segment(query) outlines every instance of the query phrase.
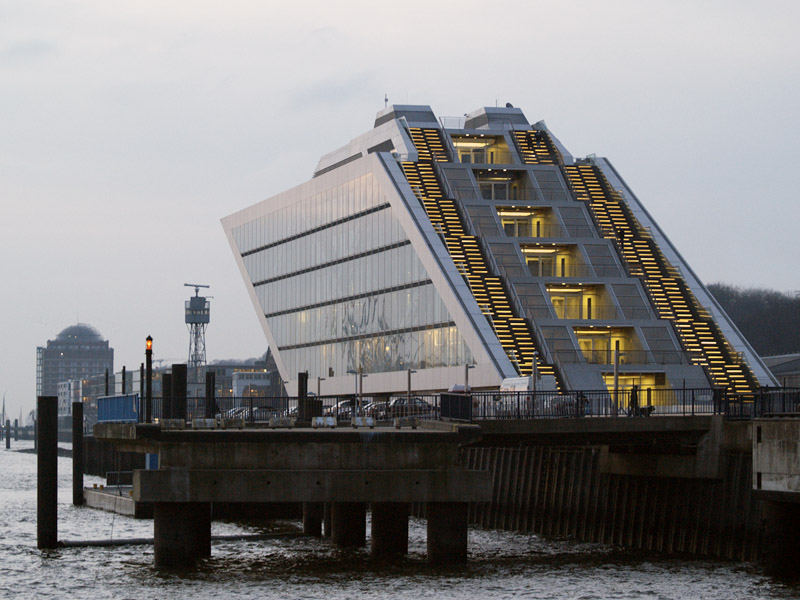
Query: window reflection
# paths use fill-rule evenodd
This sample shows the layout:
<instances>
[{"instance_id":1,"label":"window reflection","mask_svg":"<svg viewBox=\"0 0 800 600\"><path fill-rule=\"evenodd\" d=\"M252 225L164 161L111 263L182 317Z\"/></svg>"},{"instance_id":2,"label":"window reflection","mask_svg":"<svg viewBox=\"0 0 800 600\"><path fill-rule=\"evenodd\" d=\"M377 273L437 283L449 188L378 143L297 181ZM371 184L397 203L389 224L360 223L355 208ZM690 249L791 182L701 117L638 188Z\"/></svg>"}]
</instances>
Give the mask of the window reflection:
<instances>
[{"instance_id":1,"label":"window reflection","mask_svg":"<svg viewBox=\"0 0 800 600\"><path fill-rule=\"evenodd\" d=\"M231 234L242 254L269 244L275 245L242 258L252 283L283 277L254 287L268 325L290 373L308 369L310 376L328 376L328 372L341 373L361 367L367 372L375 372L460 365L473 361L469 350L452 323L452 319L410 244L384 249L390 245L408 241L405 233L389 207L379 208L387 202L371 174L334 187L235 228ZM320 227L324 228L293 240L279 241ZM352 257L371 250L379 250L367 256ZM352 218L355 214L377 208L371 212ZM349 220L329 226L333 222L345 218Z\"/></svg>"}]
</instances>

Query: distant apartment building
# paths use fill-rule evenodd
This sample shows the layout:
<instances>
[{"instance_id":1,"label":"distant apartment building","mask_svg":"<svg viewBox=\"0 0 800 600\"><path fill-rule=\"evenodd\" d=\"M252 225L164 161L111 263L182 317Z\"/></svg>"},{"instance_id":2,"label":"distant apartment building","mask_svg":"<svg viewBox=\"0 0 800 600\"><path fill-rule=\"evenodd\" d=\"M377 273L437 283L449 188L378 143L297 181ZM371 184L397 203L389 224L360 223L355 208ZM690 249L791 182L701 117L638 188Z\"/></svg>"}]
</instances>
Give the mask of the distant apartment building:
<instances>
[{"instance_id":1,"label":"distant apartment building","mask_svg":"<svg viewBox=\"0 0 800 600\"><path fill-rule=\"evenodd\" d=\"M54 340L48 340L46 346L37 347L36 362L36 388L37 396L57 396L59 383L74 380L79 380L105 373L106 369L113 374L114 352L108 341L103 339L100 333L90 325L80 323L66 328L58 334Z\"/></svg>"}]
</instances>

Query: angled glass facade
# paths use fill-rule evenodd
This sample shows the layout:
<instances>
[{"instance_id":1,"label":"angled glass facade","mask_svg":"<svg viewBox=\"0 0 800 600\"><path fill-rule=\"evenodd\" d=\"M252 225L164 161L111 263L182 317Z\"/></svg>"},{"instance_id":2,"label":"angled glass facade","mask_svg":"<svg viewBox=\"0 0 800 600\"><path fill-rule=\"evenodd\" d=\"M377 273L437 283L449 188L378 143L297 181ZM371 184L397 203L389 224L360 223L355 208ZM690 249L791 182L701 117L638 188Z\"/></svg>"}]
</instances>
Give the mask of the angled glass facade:
<instances>
[{"instance_id":1,"label":"angled glass facade","mask_svg":"<svg viewBox=\"0 0 800 600\"><path fill-rule=\"evenodd\" d=\"M405 390L409 382L398 371L422 369L413 382L420 390L445 389L466 378L464 364L476 367L468 381L476 387L496 387L505 377L531 376L554 388L592 390L607 387L609 376L639 385L719 387L746 393L775 380L606 158L575 159L541 122L531 125L519 108L485 107L458 119L438 119L427 106L395 105L379 112L373 129L320 159L312 180L222 220L285 381L302 371L329 379L328 387L351 390L347 371L360 369L372 374L368 386L384 394Z\"/></svg>"},{"instance_id":2,"label":"angled glass facade","mask_svg":"<svg viewBox=\"0 0 800 600\"><path fill-rule=\"evenodd\" d=\"M342 375L360 368L366 373L462 365L472 361L471 354L445 306L373 176L365 175L335 186L234 228L231 233L281 356L290 374L308 370L310 377Z\"/></svg>"}]
</instances>

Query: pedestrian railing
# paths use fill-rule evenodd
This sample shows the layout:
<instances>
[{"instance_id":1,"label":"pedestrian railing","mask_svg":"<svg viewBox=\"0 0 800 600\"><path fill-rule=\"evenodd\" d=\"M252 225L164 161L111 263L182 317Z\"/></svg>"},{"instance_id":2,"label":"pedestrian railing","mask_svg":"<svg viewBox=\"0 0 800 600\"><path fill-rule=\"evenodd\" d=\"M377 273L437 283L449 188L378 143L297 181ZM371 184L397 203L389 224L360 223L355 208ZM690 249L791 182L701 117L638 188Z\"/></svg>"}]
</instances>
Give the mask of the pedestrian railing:
<instances>
[{"instance_id":1,"label":"pedestrian railing","mask_svg":"<svg viewBox=\"0 0 800 600\"><path fill-rule=\"evenodd\" d=\"M745 419L800 415L800 388L763 388L756 393L736 394L713 388L648 388L628 387L620 390L548 391L478 391L463 393L419 394L387 396L310 396L301 401L296 397L242 396L207 399L203 397L174 398L154 397L152 401L152 417L155 422L176 419L190 422L201 419L212 419L218 422L249 424L273 424L318 416L333 417L337 424L351 423L354 416L371 417L376 424L439 419L466 421L524 419L722 415L729 419ZM102 398L97 401L98 422L143 422L145 413L142 399L135 394Z\"/></svg>"}]
</instances>

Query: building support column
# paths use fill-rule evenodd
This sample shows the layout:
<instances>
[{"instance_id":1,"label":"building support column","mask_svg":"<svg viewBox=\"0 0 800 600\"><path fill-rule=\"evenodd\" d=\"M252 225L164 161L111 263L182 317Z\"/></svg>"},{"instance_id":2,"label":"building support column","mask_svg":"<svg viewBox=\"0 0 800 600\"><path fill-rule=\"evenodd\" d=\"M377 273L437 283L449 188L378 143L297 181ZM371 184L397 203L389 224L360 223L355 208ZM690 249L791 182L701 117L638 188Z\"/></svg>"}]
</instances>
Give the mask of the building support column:
<instances>
[{"instance_id":1,"label":"building support column","mask_svg":"<svg viewBox=\"0 0 800 600\"><path fill-rule=\"evenodd\" d=\"M762 538L762 557L765 569L771 574L781 577L795 577L797 573L797 566L800 562L800 503L762 500L761 504L764 521L764 534Z\"/></svg>"},{"instance_id":2,"label":"building support column","mask_svg":"<svg viewBox=\"0 0 800 600\"><path fill-rule=\"evenodd\" d=\"M334 544L341 547L362 547L366 541L366 507L365 503L349 502L332 502L331 507L331 539Z\"/></svg>"},{"instance_id":3,"label":"building support column","mask_svg":"<svg viewBox=\"0 0 800 600\"><path fill-rule=\"evenodd\" d=\"M154 506L154 550L156 567L177 568L191 567L198 559L210 556L211 552L211 507L210 503L156 502Z\"/></svg>"},{"instance_id":4,"label":"building support column","mask_svg":"<svg viewBox=\"0 0 800 600\"><path fill-rule=\"evenodd\" d=\"M323 529L322 533L323 537L330 538L331 536L331 503L327 502L323 506Z\"/></svg>"},{"instance_id":5,"label":"building support column","mask_svg":"<svg viewBox=\"0 0 800 600\"><path fill-rule=\"evenodd\" d=\"M322 533L323 507L323 503L311 502L304 502L302 506L303 516L303 534L316 537L321 537Z\"/></svg>"},{"instance_id":6,"label":"building support column","mask_svg":"<svg viewBox=\"0 0 800 600\"><path fill-rule=\"evenodd\" d=\"M463 502L429 502L426 507L427 511L427 550L429 562L435 564L467 562L468 504Z\"/></svg>"},{"instance_id":7,"label":"building support column","mask_svg":"<svg viewBox=\"0 0 800 600\"><path fill-rule=\"evenodd\" d=\"M372 521L371 552L373 556L379 557L404 555L408 553L408 525L409 507L408 503L383 502L372 504Z\"/></svg>"}]
</instances>

